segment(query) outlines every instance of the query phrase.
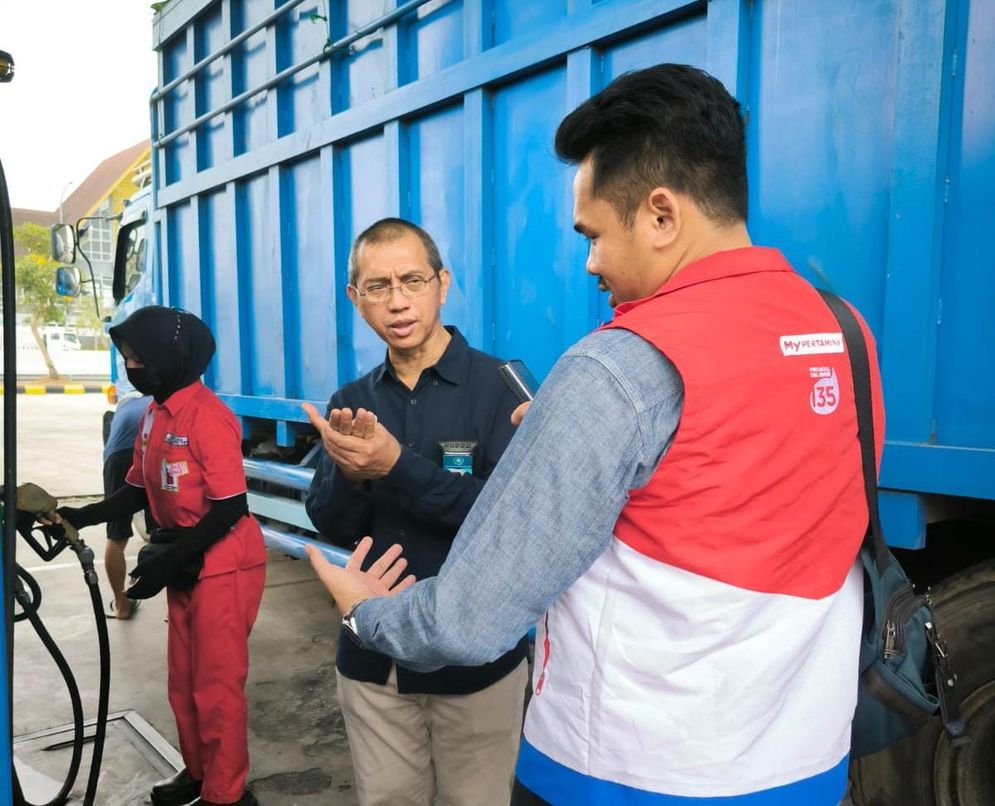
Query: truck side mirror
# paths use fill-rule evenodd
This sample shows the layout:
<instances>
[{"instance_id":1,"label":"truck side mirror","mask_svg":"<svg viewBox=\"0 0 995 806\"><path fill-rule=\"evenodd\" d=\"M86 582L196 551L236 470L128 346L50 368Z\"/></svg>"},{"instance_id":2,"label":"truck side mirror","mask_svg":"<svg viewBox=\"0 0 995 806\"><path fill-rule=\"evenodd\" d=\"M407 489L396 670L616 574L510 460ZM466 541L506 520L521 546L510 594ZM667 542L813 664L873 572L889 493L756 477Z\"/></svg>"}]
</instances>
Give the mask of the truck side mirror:
<instances>
[{"instance_id":1,"label":"truck side mirror","mask_svg":"<svg viewBox=\"0 0 995 806\"><path fill-rule=\"evenodd\" d=\"M75 262L76 254L76 239L72 226L68 224L54 224L50 230L52 258L58 263L70 264Z\"/></svg>"},{"instance_id":2,"label":"truck side mirror","mask_svg":"<svg viewBox=\"0 0 995 806\"><path fill-rule=\"evenodd\" d=\"M80 294L81 286L81 279L79 271L75 266L65 266L57 268L56 272L55 291L60 296L75 297Z\"/></svg>"},{"instance_id":3,"label":"truck side mirror","mask_svg":"<svg viewBox=\"0 0 995 806\"><path fill-rule=\"evenodd\" d=\"M12 56L5 51L0 50L0 83L8 83L13 79L14 73L14 61Z\"/></svg>"}]
</instances>

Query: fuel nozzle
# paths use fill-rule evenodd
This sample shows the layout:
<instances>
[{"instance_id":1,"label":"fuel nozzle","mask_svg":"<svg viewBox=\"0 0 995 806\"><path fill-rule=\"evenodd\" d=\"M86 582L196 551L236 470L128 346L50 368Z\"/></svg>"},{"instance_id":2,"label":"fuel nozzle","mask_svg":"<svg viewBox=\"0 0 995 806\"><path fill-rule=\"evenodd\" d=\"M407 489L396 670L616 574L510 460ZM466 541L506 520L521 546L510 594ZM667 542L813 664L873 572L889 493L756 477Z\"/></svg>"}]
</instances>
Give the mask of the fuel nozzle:
<instances>
[{"instance_id":1,"label":"fuel nozzle","mask_svg":"<svg viewBox=\"0 0 995 806\"><path fill-rule=\"evenodd\" d=\"M78 532L73 525L64 520L59 523L35 524L36 519L41 518L51 521L56 512L58 505L57 499L35 483L25 483L16 489L17 521L18 531L39 555L48 562L69 545L78 553L88 550L79 538ZM33 536L39 531L44 535L44 545Z\"/></svg>"}]
</instances>

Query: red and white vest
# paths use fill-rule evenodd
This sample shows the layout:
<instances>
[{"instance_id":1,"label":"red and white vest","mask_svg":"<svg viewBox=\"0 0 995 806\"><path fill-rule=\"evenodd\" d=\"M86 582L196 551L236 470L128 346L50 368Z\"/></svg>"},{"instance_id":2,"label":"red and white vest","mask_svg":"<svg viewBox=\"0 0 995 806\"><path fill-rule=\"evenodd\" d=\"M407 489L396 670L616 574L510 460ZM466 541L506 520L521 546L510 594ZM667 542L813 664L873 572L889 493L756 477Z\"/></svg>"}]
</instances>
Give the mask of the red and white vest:
<instances>
[{"instance_id":1,"label":"red and white vest","mask_svg":"<svg viewBox=\"0 0 995 806\"><path fill-rule=\"evenodd\" d=\"M525 740L542 756L579 774L652 792L691 797L734 796L801 781L837 767L848 752L850 724L856 699L863 576L854 562L867 522L850 366L837 321L817 293L775 249L749 248L715 254L684 268L651 297L619 306L609 327L629 329L654 345L674 363L684 382L683 411L672 444L646 487L631 492L607 551L550 609L537 637L536 689L526 721ZM880 384L872 337L864 325L871 360L878 451L884 434Z\"/></svg>"}]
</instances>

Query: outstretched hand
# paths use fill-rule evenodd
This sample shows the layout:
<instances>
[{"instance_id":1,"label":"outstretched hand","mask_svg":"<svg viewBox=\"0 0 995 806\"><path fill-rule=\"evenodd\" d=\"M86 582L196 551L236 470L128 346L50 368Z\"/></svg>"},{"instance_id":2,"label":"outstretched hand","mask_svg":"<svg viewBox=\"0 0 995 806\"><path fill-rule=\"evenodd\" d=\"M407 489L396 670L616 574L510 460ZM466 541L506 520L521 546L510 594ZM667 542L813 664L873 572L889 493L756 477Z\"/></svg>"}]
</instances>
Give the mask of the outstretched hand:
<instances>
[{"instance_id":1,"label":"outstretched hand","mask_svg":"<svg viewBox=\"0 0 995 806\"><path fill-rule=\"evenodd\" d=\"M414 575L409 575L401 579L402 574L407 565L407 560L401 557L402 548L398 543L392 546L364 572L362 566L373 544L372 538L367 536L360 541L344 568L330 563L317 547L309 545L306 550L311 564L321 581L332 596L341 613L346 614L357 603L367 599L394 595L406 589L416 582Z\"/></svg>"},{"instance_id":2,"label":"outstretched hand","mask_svg":"<svg viewBox=\"0 0 995 806\"><path fill-rule=\"evenodd\" d=\"M331 409L328 419L323 418L312 404L304 403L302 408L321 437L325 451L350 481L382 478L393 468L401 454L401 446L394 436L377 421L373 413L361 408L357 410L355 420L350 409Z\"/></svg>"}]
</instances>

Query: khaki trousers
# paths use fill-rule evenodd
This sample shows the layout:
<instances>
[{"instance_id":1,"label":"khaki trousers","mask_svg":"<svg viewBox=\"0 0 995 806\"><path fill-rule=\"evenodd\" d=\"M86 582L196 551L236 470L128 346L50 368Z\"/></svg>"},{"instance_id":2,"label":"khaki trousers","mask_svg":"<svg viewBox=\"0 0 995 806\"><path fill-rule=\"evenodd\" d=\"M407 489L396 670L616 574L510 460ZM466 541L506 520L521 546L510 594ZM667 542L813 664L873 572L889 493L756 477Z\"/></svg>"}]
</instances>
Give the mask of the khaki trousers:
<instances>
[{"instance_id":1,"label":"khaki trousers","mask_svg":"<svg viewBox=\"0 0 995 806\"><path fill-rule=\"evenodd\" d=\"M466 695L399 694L393 666L386 685L358 682L337 674L338 694L349 739L360 806L468 806L508 806L522 727L523 705L527 681L527 660L510 673L482 691Z\"/></svg>"}]
</instances>

